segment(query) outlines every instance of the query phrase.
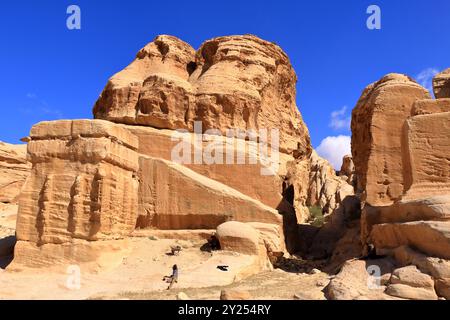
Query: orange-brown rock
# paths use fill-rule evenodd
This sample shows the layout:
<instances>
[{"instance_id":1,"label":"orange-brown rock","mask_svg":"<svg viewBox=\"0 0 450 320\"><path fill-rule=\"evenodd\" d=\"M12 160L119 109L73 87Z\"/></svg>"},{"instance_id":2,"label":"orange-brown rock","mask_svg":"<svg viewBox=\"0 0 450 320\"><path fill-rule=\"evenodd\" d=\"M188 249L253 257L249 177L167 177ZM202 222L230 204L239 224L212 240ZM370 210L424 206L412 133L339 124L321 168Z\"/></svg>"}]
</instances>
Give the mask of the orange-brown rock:
<instances>
[{"instance_id":1,"label":"orange-brown rock","mask_svg":"<svg viewBox=\"0 0 450 320\"><path fill-rule=\"evenodd\" d=\"M126 237L135 229L138 205L138 186L137 173L138 169L137 138L119 126L103 120L62 120L51 122L42 122L34 126L31 131L31 140L28 145L28 154L33 166L30 177L24 185L20 202L17 224L17 238L16 255L26 257L27 253L21 252L21 248L33 247L42 252L55 245L64 244L68 247L59 247L41 254L43 259L51 253L70 255L70 244L76 239L85 241L118 239ZM87 241L83 248L88 246Z\"/></svg>"},{"instance_id":2,"label":"orange-brown rock","mask_svg":"<svg viewBox=\"0 0 450 320\"><path fill-rule=\"evenodd\" d=\"M450 112L430 114L414 116L407 120L404 130L406 142L404 158L404 171L406 198L411 199L427 196L450 194L450 121Z\"/></svg>"},{"instance_id":3,"label":"orange-brown rock","mask_svg":"<svg viewBox=\"0 0 450 320\"><path fill-rule=\"evenodd\" d=\"M308 131L295 104L295 86L297 78L286 54L276 45L250 35L221 37L206 41L197 51L181 40L170 36L159 36L139 52L135 60L126 68L112 77L95 105L93 112L95 117L127 124L136 124L165 129L184 129L193 130L195 121L201 121L204 129L216 129L224 133L227 128L237 128L247 130L270 129L279 128L281 150L290 153L295 152L296 156L308 156L311 150Z\"/></svg>"},{"instance_id":4,"label":"orange-brown rock","mask_svg":"<svg viewBox=\"0 0 450 320\"><path fill-rule=\"evenodd\" d=\"M355 170L355 168L352 157L351 155L347 155L343 157L343 161L340 172L339 171L339 176L346 177L347 177L347 183L354 185L356 181Z\"/></svg>"},{"instance_id":5,"label":"orange-brown rock","mask_svg":"<svg viewBox=\"0 0 450 320\"><path fill-rule=\"evenodd\" d=\"M433 196L409 200L401 200L390 206L380 207L374 207L366 205L363 211L363 216L361 222L361 235L364 242L369 242L368 238L373 226L379 224L390 224L420 221L450 221L450 196L446 195L439 196Z\"/></svg>"},{"instance_id":6,"label":"orange-brown rock","mask_svg":"<svg viewBox=\"0 0 450 320\"><path fill-rule=\"evenodd\" d=\"M445 98L447 99L430 100L430 99L419 100L414 103L413 108L411 114L411 116L431 114L438 113L446 112L450 112L450 98Z\"/></svg>"},{"instance_id":7,"label":"orange-brown rock","mask_svg":"<svg viewBox=\"0 0 450 320\"><path fill-rule=\"evenodd\" d=\"M336 175L336 172L329 162L319 157L314 150L310 159L310 167L308 199L307 202L309 206L320 206L325 214L331 214L347 196L350 196L354 194L354 189L347 181Z\"/></svg>"},{"instance_id":8,"label":"orange-brown rock","mask_svg":"<svg viewBox=\"0 0 450 320\"><path fill-rule=\"evenodd\" d=\"M203 157L208 151L211 141L204 141L202 136L191 133L179 134L172 130L163 130L141 126L123 126L139 138L139 153L150 157L173 161L182 153L176 146L185 142L188 150L187 161L180 164L206 177L227 185L232 188L273 208L277 208L283 199L282 190L283 177L286 171L286 163L294 160L292 156L280 153L279 166L278 171L274 174L264 175L262 170L267 167L262 164L260 157L256 151L259 147L257 143L225 137L214 137L220 141L220 146L224 152L220 159L222 163L204 163ZM195 163L195 153L198 149L202 159L201 163ZM227 158L227 151L232 147L231 158ZM239 157L242 157L243 161L239 162ZM249 161L252 157L254 162Z\"/></svg>"},{"instance_id":9,"label":"orange-brown rock","mask_svg":"<svg viewBox=\"0 0 450 320\"><path fill-rule=\"evenodd\" d=\"M217 237L221 245L221 250L227 250L244 254L253 255L259 255L259 233L252 227L250 225L235 221L230 221L217 226Z\"/></svg>"},{"instance_id":10,"label":"orange-brown rock","mask_svg":"<svg viewBox=\"0 0 450 320\"><path fill-rule=\"evenodd\" d=\"M402 152L403 129L405 120L410 116L414 101L430 98L428 91L416 83L410 78L404 75L396 74L389 74L379 81L368 86L363 93L352 113L352 153L357 178L358 192L362 194L362 200L372 205L390 205L402 195L404 190L403 161Z\"/></svg>"},{"instance_id":11,"label":"orange-brown rock","mask_svg":"<svg viewBox=\"0 0 450 320\"><path fill-rule=\"evenodd\" d=\"M370 236L376 248L393 249L403 246L408 246L416 248L420 251L429 255L446 259L450 259L450 222L446 221L417 221L415 222L380 224L373 226Z\"/></svg>"},{"instance_id":12,"label":"orange-brown rock","mask_svg":"<svg viewBox=\"0 0 450 320\"><path fill-rule=\"evenodd\" d=\"M26 160L26 145L16 145L0 142L0 202L7 203L17 203L22 187L29 174L32 165Z\"/></svg>"},{"instance_id":13,"label":"orange-brown rock","mask_svg":"<svg viewBox=\"0 0 450 320\"><path fill-rule=\"evenodd\" d=\"M450 98L450 68L449 68L438 74L433 78L433 86L434 92L436 99L446 98Z\"/></svg>"},{"instance_id":14,"label":"orange-brown rock","mask_svg":"<svg viewBox=\"0 0 450 320\"><path fill-rule=\"evenodd\" d=\"M161 229L202 229L215 228L222 223L232 220L246 222L261 222L282 225L282 217L276 210L221 183L201 175L181 165L165 160L147 157L141 157L139 162L140 166L139 173L140 186L139 191L140 206L139 213L138 227L155 227Z\"/></svg>"}]
</instances>

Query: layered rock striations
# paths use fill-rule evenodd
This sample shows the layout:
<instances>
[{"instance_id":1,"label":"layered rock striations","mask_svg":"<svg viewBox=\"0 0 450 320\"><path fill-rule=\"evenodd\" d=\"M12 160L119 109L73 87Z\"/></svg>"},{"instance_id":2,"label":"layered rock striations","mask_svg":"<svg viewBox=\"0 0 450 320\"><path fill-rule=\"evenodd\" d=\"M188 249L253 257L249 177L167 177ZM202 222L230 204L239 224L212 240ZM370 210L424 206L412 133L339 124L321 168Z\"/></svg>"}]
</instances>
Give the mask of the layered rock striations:
<instances>
[{"instance_id":1,"label":"layered rock striations","mask_svg":"<svg viewBox=\"0 0 450 320\"><path fill-rule=\"evenodd\" d=\"M431 98L428 91L416 83L410 78L404 75L396 74L389 74L377 82L367 86L352 113L352 153L357 179L357 192L361 194L361 199L374 206L391 204L403 194L405 181L403 169L404 145L402 144L405 121L411 114L414 102L418 100Z\"/></svg>"},{"instance_id":2,"label":"layered rock striations","mask_svg":"<svg viewBox=\"0 0 450 320\"><path fill-rule=\"evenodd\" d=\"M391 283L386 290L388 295L409 299L436 299L433 282L438 294L445 297L448 289L448 264L450 245L450 160L450 104L444 93L446 72L436 76L434 80L436 100L432 99L424 89L404 75L388 75L366 89L353 112L352 123L352 150L357 178L358 191L363 201L363 212L361 222L361 239L367 253L371 247L377 254L390 255L403 267L413 263L423 272L432 276L427 281L433 283L424 285L404 283L396 278L391 278ZM426 259L441 259L445 273L435 271L435 266L422 262Z\"/></svg>"},{"instance_id":3,"label":"layered rock striations","mask_svg":"<svg viewBox=\"0 0 450 320\"><path fill-rule=\"evenodd\" d=\"M14 204L17 203L22 187L30 172L31 166L26 157L26 145L16 145L0 142L0 202L5 203L10 203Z\"/></svg>"},{"instance_id":4,"label":"layered rock striations","mask_svg":"<svg viewBox=\"0 0 450 320\"><path fill-rule=\"evenodd\" d=\"M22 193L17 224L17 241L14 263L38 266L74 261L94 262L102 259L103 254L126 245L121 244L137 229L186 230L198 229L215 230L218 226L234 221L242 223L257 235L257 252L243 252L258 256L257 270L267 267L266 261L273 261L288 249L294 251L298 243L297 224L310 220L308 205L321 205L325 213L330 214L339 206L343 196L340 190L353 193L353 188L336 175L329 165L312 152L308 131L295 104L296 76L287 56L278 46L250 35L215 38L207 41L196 51L188 44L172 36L160 36L140 50L132 63L109 80L93 109L95 120L65 120L39 123L31 129L28 146L28 156L33 166Z\"/></svg>"},{"instance_id":5,"label":"layered rock striations","mask_svg":"<svg viewBox=\"0 0 450 320\"><path fill-rule=\"evenodd\" d=\"M280 130L280 145L283 152L307 156L311 151L308 131L297 109L295 101L295 86L297 78L288 58L282 50L274 44L250 35L221 37L208 40L196 51L189 45L175 37L167 36L159 36L138 53L135 60L126 68L112 77L109 81L95 105L93 111L95 118L108 120L120 123L145 125L161 129L181 129L194 130L194 121L201 121L204 130L215 129L224 134L226 129L232 128L248 130L269 129L276 128Z\"/></svg>"}]
</instances>

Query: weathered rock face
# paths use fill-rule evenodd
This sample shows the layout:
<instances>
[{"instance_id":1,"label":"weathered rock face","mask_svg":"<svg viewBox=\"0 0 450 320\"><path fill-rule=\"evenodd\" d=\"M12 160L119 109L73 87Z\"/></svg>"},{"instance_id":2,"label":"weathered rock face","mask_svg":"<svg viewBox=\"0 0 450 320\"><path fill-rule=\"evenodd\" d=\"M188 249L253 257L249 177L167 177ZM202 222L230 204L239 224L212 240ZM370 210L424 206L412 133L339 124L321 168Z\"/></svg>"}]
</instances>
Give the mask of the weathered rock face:
<instances>
[{"instance_id":1,"label":"weathered rock face","mask_svg":"<svg viewBox=\"0 0 450 320\"><path fill-rule=\"evenodd\" d=\"M438 297L434 289L434 282L432 277L421 272L414 266L409 266L394 270L389 281L390 283L386 289L386 293L393 296L405 299L422 300L437 300Z\"/></svg>"},{"instance_id":2,"label":"weathered rock face","mask_svg":"<svg viewBox=\"0 0 450 320\"><path fill-rule=\"evenodd\" d=\"M244 254L253 255L259 255L259 235L257 231L249 225L239 222L231 221L226 223L222 224L217 227L217 236L223 250L227 250Z\"/></svg>"},{"instance_id":3,"label":"weathered rock face","mask_svg":"<svg viewBox=\"0 0 450 320\"><path fill-rule=\"evenodd\" d=\"M230 221L222 224L217 227L216 235L220 243L221 249L255 257L255 264L253 268L260 270L268 270L272 269L272 264L276 262L278 258L282 257L286 251L284 241L283 232L279 225L264 223L244 223L236 221Z\"/></svg>"},{"instance_id":4,"label":"weathered rock face","mask_svg":"<svg viewBox=\"0 0 450 320\"><path fill-rule=\"evenodd\" d=\"M340 172L339 171L339 176L343 177L347 177L347 178L346 182L352 185L356 185L356 181L355 168L352 157L351 155L347 155L343 157L343 161Z\"/></svg>"},{"instance_id":5,"label":"weathered rock face","mask_svg":"<svg viewBox=\"0 0 450 320\"><path fill-rule=\"evenodd\" d=\"M286 55L278 46L253 36L235 36L215 38L204 43L197 52L176 37L160 36L141 50L129 66L111 78L94 107L95 120L77 120L40 123L32 128L28 151L33 167L31 176L24 187L17 226L16 262L33 261L38 265L79 259L82 254L89 259L99 256L102 246L89 243L110 241L126 238L136 229L182 230L187 229L212 229L232 221L239 222L257 234L253 260L258 271L283 255L287 248L293 253L298 239L298 224L308 222L310 215L307 205L320 206L329 216L340 207L339 222L345 213L344 199L353 194L353 187L339 177L328 163L312 152L308 133L295 104L296 75ZM278 143L270 137L266 144L259 129L279 130L280 148L275 150ZM248 136L228 135L230 131L245 132ZM238 246L232 250L243 253L242 248ZM55 258L38 261L40 256Z\"/></svg>"},{"instance_id":6,"label":"weathered rock face","mask_svg":"<svg viewBox=\"0 0 450 320\"><path fill-rule=\"evenodd\" d=\"M26 145L14 145L0 142L0 202L7 203L17 203L22 187L29 174L32 165L26 160Z\"/></svg>"},{"instance_id":7,"label":"weathered rock face","mask_svg":"<svg viewBox=\"0 0 450 320\"><path fill-rule=\"evenodd\" d=\"M217 227L221 223L232 220L247 222L262 222L282 224L282 217L276 210L261 203L223 184L199 174L181 165L160 159L141 157L139 175L140 185L139 190L140 214L137 227L155 227L159 229L209 229Z\"/></svg>"},{"instance_id":8,"label":"weathered rock face","mask_svg":"<svg viewBox=\"0 0 450 320\"><path fill-rule=\"evenodd\" d=\"M433 86L434 92L436 99L449 98L450 98L450 68L449 68L438 74L434 77L433 82Z\"/></svg>"},{"instance_id":9,"label":"weathered rock face","mask_svg":"<svg viewBox=\"0 0 450 320\"><path fill-rule=\"evenodd\" d=\"M396 270L391 278L385 293L397 297L407 299L435 299L446 294L445 284L448 277L448 263L450 248L450 163L448 157L450 153L450 99L430 99L421 87L401 75L388 75L379 82L367 88L353 113L352 126L353 134L352 149L357 175L359 191L365 200L361 222L361 236L363 245L372 244L378 254L390 254L403 266L414 265L426 274L421 273L413 266ZM443 89L442 81L438 87Z\"/></svg>"},{"instance_id":10,"label":"weathered rock face","mask_svg":"<svg viewBox=\"0 0 450 320\"><path fill-rule=\"evenodd\" d=\"M115 239L126 237L134 230L138 205L138 187L137 172L139 167L137 149L137 138L125 130L107 121L75 120L64 120L52 122L43 122L34 126L31 131L31 140L28 145L28 155L33 166L30 177L24 185L20 202L16 231L18 242L26 242L35 246L41 247L47 244L67 244L76 239L89 241ZM19 249L17 255L27 254Z\"/></svg>"},{"instance_id":11,"label":"weathered rock face","mask_svg":"<svg viewBox=\"0 0 450 320\"><path fill-rule=\"evenodd\" d=\"M398 74L389 74L376 83L370 85L365 89L352 114L352 152L357 178L357 192L362 194L362 200L374 206L383 205L390 205L402 195L404 190L403 157L404 152L402 148L403 131L404 121L410 116L414 101L430 98L428 91L406 76Z\"/></svg>"},{"instance_id":12,"label":"weathered rock face","mask_svg":"<svg viewBox=\"0 0 450 320\"><path fill-rule=\"evenodd\" d=\"M406 197L412 199L426 196L450 194L450 162L449 158L450 150L450 112L443 112L424 115L414 116L407 120L405 125L406 153L404 156L404 172Z\"/></svg>"},{"instance_id":13,"label":"weathered rock face","mask_svg":"<svg viewBox=\"0 0 450 320\"><path fill-rule=\"evenodd\" d=\"M196 53L193 48L179 39L169 36L159 36L139 52L136 58L128 67L111 78L93 109L94 117L122 123L145 125L163 129L186 129L193 131L195 121L201 121L204 130L217 129L223 133L229 128L237 128L247 130L269 129L279 128L281 150L288 153L295 151L296 156L307 156L311 151L308 131L295 104L295 90L296 76L287 56L278 46L250 35L221 37L206 41Z\"/></svg>"},{"instance_id":14,"label":"weathered rock face","mask_svg":"<svg viewBox=\"0 0 450 320\"><path fill-rule=\"evenodd\" d=\"M411 116L431 114L445 112L450 112L450 98L447 98L443 99L433 100L427 99L423 100L419 100L414 103L412 111Z\"/></svg>"}]
</instances>

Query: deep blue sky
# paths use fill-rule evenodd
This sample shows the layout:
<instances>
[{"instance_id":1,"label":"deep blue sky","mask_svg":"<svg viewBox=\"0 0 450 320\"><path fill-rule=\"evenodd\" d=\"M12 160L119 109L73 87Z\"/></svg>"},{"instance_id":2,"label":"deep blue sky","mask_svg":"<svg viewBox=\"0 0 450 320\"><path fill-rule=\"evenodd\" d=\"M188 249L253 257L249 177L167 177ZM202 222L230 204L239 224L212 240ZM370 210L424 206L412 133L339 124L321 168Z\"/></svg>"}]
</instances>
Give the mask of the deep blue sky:
<instances>
[{"instance_id":1,"label":"deep blue sky","mask_svg":"<svg viewBox=\"0 0 450 320\"><path fill-rule=\"evenodd\" d=\"M197 49L204 40L223 35L252 33L278 44L287 52L299 77L297 103L309 129L315 148L326 136L350 135L346 128L337 130L330 127L331 112L347 107L337 118L345 121L364 87L389 72L406 73L414 77L429 68L441 70L450 66L450 0L408 1L404 0L278 1L176 1L172 0L164 1L42 0L38 1L9 1L1 5L0 22L1 46L0 55L2 76L0 82L0 104L1 108L0 127L0 140L18 144L18 138L28 135L31 126L38 121L65 118L91 118L91 108L110 76L119 71L132 61L137 51L159 34L177 35ZM72 32L66 28L66 8L71 4L79 5L82 13L82 30ZM366 29L366 9L371 4L380 5L382 12L382 29L374 31Z\"/></svg>"}]
</instances>

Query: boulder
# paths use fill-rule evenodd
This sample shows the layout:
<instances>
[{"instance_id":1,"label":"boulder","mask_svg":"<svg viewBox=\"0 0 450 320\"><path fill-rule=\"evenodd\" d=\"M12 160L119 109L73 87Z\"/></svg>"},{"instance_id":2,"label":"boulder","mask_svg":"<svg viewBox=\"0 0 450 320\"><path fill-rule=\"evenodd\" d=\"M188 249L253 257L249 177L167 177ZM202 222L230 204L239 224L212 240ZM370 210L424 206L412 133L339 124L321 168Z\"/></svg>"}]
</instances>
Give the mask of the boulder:
<instances>
[{"instance_id":1,"label":"boulder","mask_svg":"<svg viewBox=\"0 0 450 320\"><path fill-rule=\"evenodd\" d=\"M396 259L397 263L403 266L414 265L418 267L421 271L431 275L435 279L441 279L450 278L450 261L439 258L433 257L428 256L422 253L416 251L407 246L402 246L397 248L393 251L393 255Z\"/></svg>"},{"instance_id":2,"label":"boulder","mask_svg":"<svg viewBox=\"0 0 450 320\"><path fill-rule=\"evenodd\" d=\"M433 78L433 88L436 99L446 98L450 98L450 68L449 68L438 74Z\"/></svg>"},{"instance_id":3,"label":"boulder","mask_svg":"<svg viewBox=\"0 0 450 320\"><path fill-rule=\"evenodd\" d=\"M403 153L402 147L404 122L410 116L413 105L416 100L431 99L429 92L405 75L397 74L388 74L379 81L368 86L363 93L352 113L352 153L357 179L357 193L361 193L361 199L369 204L374 206L389 205L400 198L404 190Z\"/></svg>"},{"instance_id":4,"label":"boulder","mask_svg":"<svg viewBox=\"0 0 450 320\"><path fill-rule=\"evenodd\" d=\"M448 300L450 300L450 278L447 278L443 279L438 279L436 282L435 288L438 295Z\"/></svg>"},{"instance_id":5,"label":"boulder","mask_svg":"<svg viewBox=\"0 0 450 320\"><path fill-rule=\"evenodd\" d=\"M221 249L249 255L260 255L259 234L254 228L247 224L235 221L229 221L218 226L217 229L216 235L220 243Z\"/></svg>"},{"instance_id":6,"label":"boulder","mask_svg":"<svg viewBox=\"0 0 450 320\"><path fill-rule=\"evenodd\" d=\"M450 259L450 222L428 221L416 221L416 222L380 224L374 225L370 236L377 250L382 248L387 249L394 249L401 246L408 246L413 247L422 252L428 255L446 259Z\"/></svg>"},{"instance_id":7,"label":"boulder","mask_svg":"<svg viewBox=\"0 0 450 320\"><path fill-rule=\"evenodd\" d=\"M419 271L416 266L412 265L394 270L390 279L390 284L400 284L407 285L411 287L433 289L434 287L434 282L432 277Z\"/></svg>"},{"instance_id":8,"label":"boulder","mask_svg":"<svg viewBox=\"0 0 450 320\"><path fill-rule=\"evenodd\" d=\"M7 203L17 203L22 187L30 173L31 165L27 160L26 155L26 145L16 145L0 142L0 202Z\"/></svg>"},{"instance_id":9,"label":"boulder","mask_svg":"<svg viewBox=\"0 0 450 320\"><path fill-rule=\"evenodd\" d=\"M434 282L432 277L419 271L416 266L412 265L394 270L390 279L390 283L386 290L387 294L401 298L417 300L435 300L438 298L434 289Z\"/></svg>"},{"instance_id":10,"label":"boulder","mask_svg":"<svg viewBox=\"0 0 450 320\"><path fill-rule=\"evenodd\" d=\"M415 300L437 300L437 296L434 290L429 288L413 287L407 285L401 284L390 284L386 289L385 293L391 296L400 298L404 299Z\"/></svg>"},{"instance_id":11,"label":"boulder","mask_svg":"<svg viewBox=\"0 0 450 320\"><path fill-rule=\"evenodd\" d=\"M394 262L390 259L383 258L385 259L371 260L349 260L344 263L339 273L333 278L325 289L327 299L334 300L368 300L383 300L394 299L394 298L384 293L386 287L380 283L383 275L391 273L394 268ZM373 273L376 269L380 273Z\"/></svg>"}]
</instances>

